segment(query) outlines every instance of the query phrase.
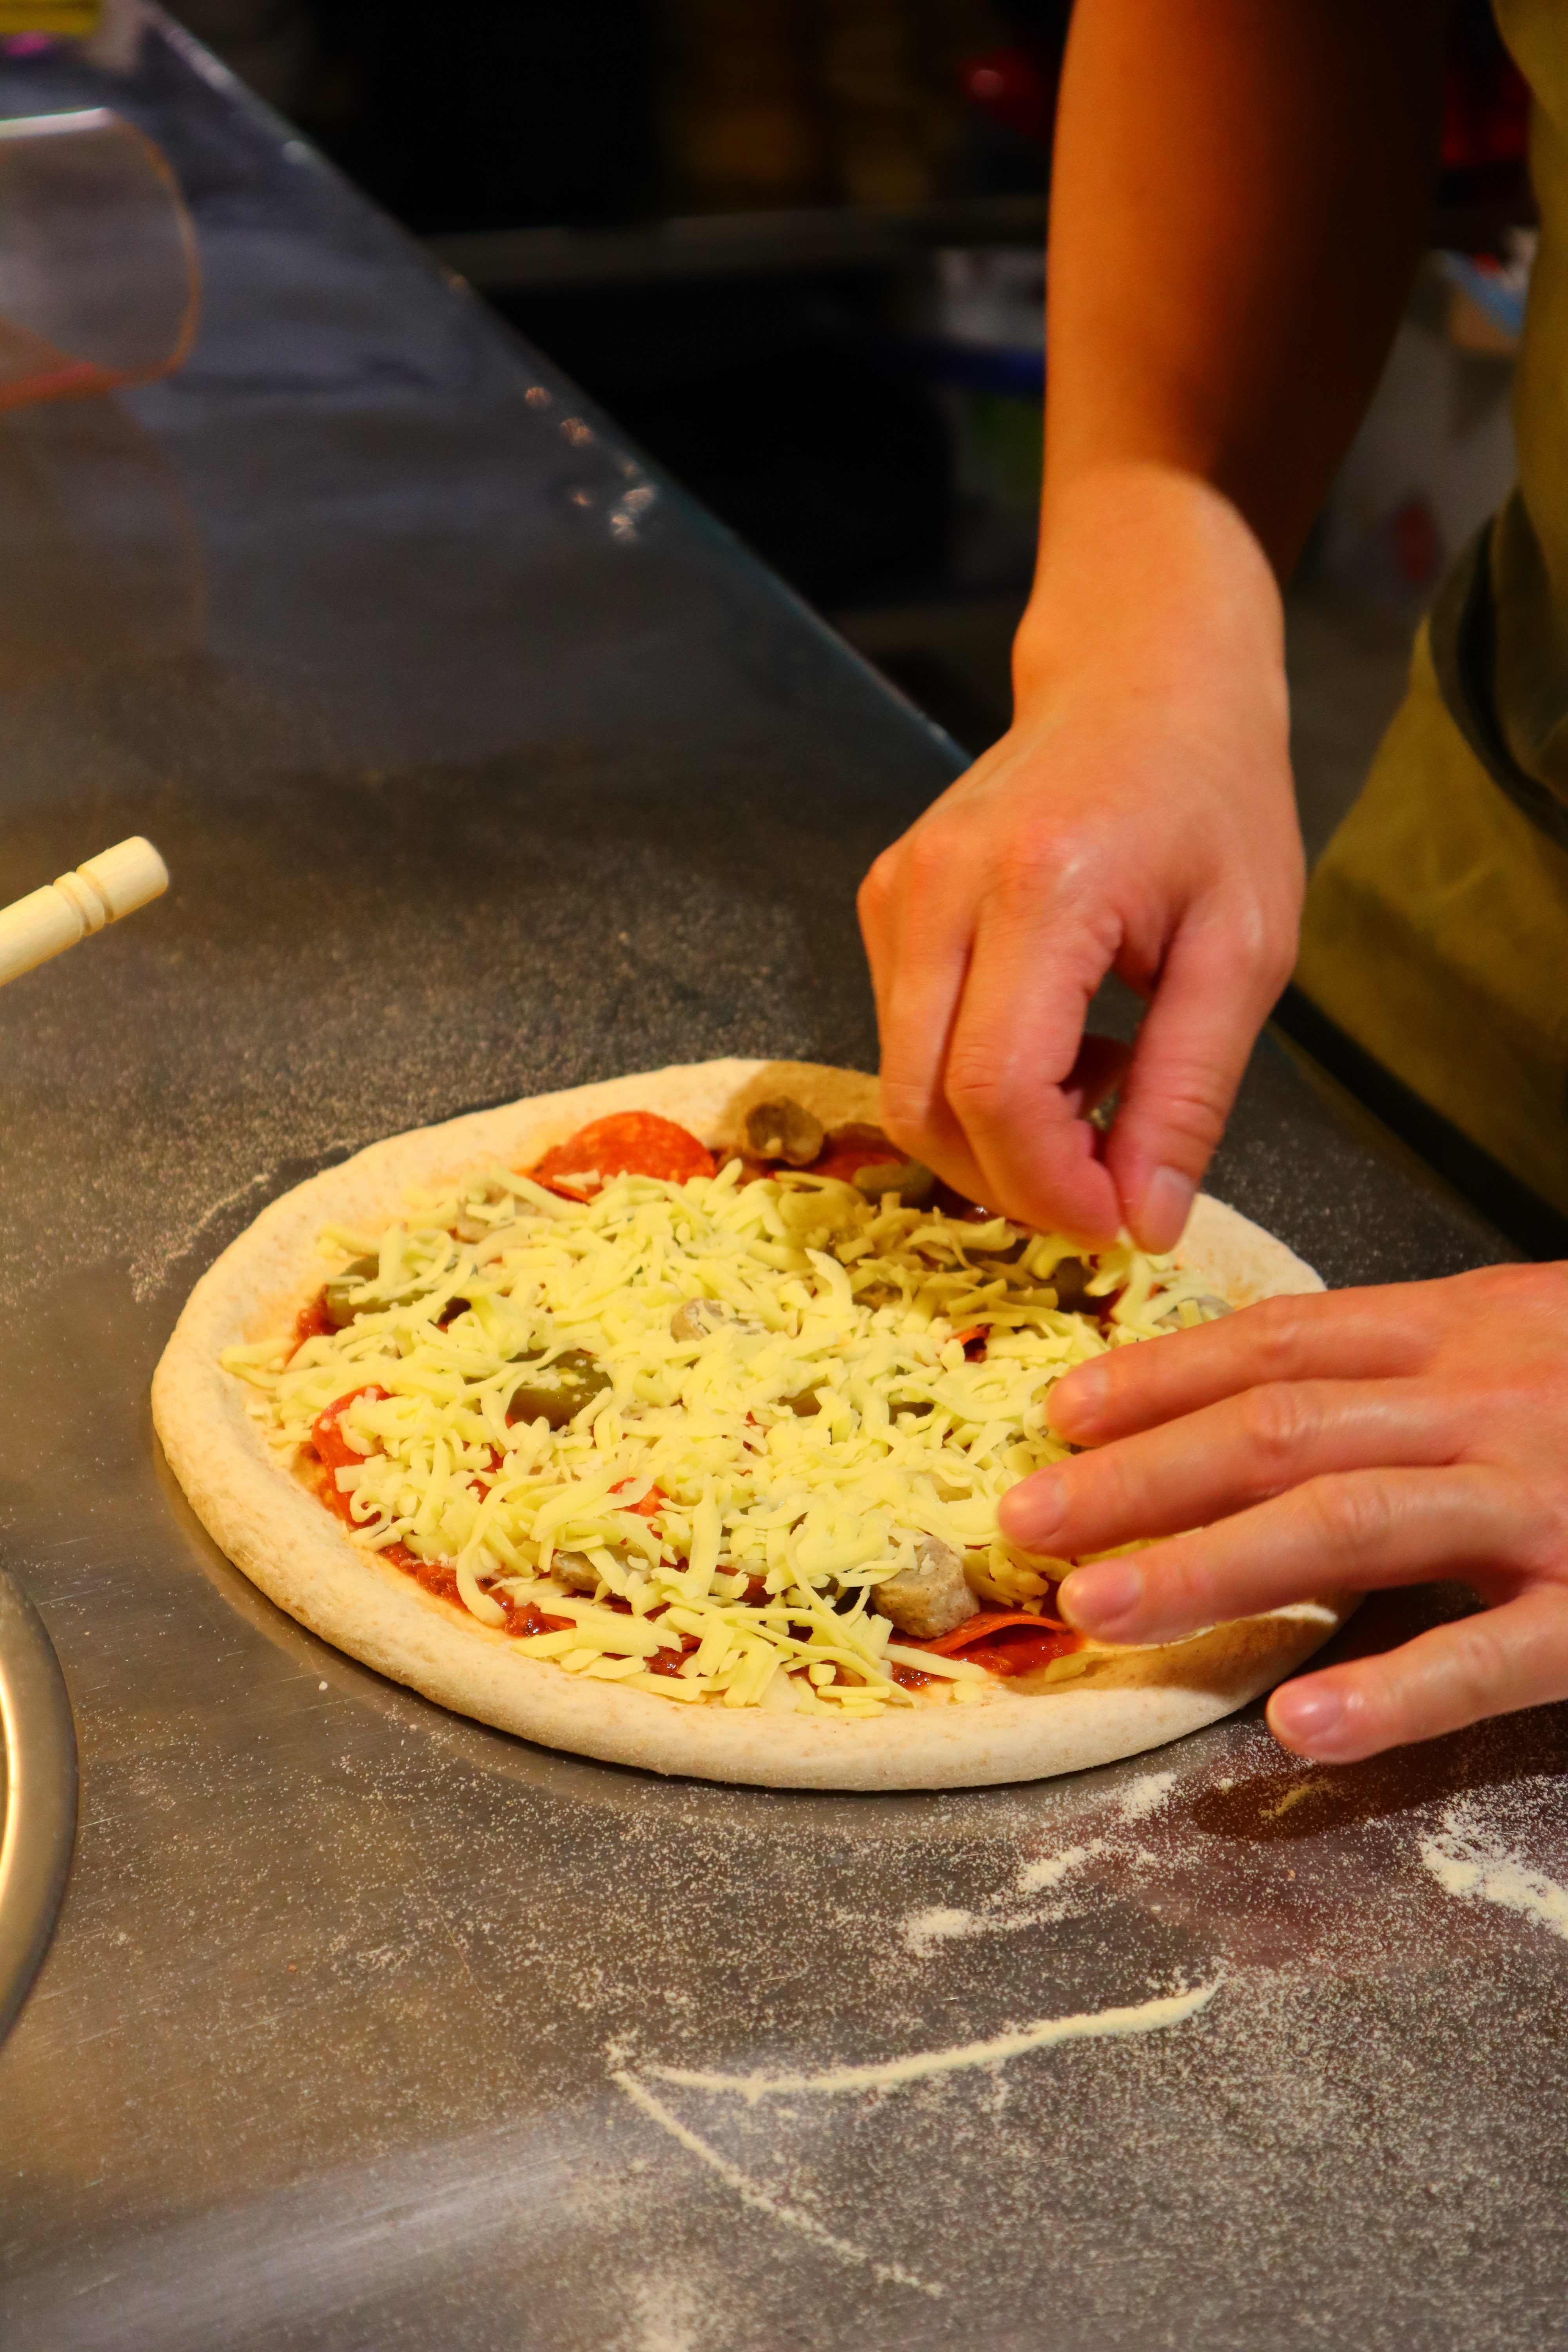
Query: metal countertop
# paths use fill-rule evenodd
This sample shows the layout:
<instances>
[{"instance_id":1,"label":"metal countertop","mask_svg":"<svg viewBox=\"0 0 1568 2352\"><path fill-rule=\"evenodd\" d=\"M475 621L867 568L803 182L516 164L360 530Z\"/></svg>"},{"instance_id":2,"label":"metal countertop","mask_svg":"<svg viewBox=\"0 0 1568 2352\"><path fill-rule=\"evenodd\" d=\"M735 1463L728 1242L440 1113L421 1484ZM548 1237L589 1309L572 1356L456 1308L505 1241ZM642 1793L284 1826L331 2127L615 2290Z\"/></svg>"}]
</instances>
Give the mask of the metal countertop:
<instances>
[{"instance_id":1,"label":"metal countertop","mask_svg":"<svg viewBox=\"0 0 1568 2352\"><path fill-rule=\"evenodd\" d=\"M1568 2273L1568 1834L1560 1797L1563 1710L1518 1718L1363 1769L1311 1771L1281 1757L1253 1712L1154 1756L1067 1781L945 1796L837 1799L669 1782L536 1749L448 1717L331 1652L271 1609L204 1540L157 1457L146 1383L191 1280L269 1196L377 1135L540 1087L731 1050L870 1064L875 1031L851 911L860 871L960 763L941 739L562 383L205 61L164 29L121 81L47 55L5 67L0 112L109 100L162 140L195 209L208 286L202 341L180 378L127 397L0 418L0 896L10 897L133 829L153 835L176 877L169 900L8 989L0 1006L0 1557L47 1622L74 1702L84 1778L77 1859L55 1946L0 2059L0 2338L8 2352L723 2352L843 2346L1121 2348L1524 2347L1561 2335ZM1496 1254L1492 1239L1263 1046L1212 1183L1341 1281L1446 1272ZM1188 2021L1143 2039L1088 2040L896 2088L742 2098L656 2071L801 2073L983 2041L1026 2021L1137 2002L1182 1985L1218 1988ZM1384 1633L1439 1601L1405 1599L1363 1612Z\"/></svg>"}]
</instances>

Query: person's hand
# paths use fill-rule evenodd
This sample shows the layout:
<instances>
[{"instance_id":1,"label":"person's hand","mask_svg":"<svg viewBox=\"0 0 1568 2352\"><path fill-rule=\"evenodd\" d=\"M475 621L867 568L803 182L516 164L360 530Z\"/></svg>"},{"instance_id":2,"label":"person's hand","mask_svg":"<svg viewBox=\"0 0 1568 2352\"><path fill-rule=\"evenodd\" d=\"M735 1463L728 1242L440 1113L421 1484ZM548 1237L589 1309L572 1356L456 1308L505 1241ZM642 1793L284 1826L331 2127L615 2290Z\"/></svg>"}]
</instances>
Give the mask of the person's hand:
<instances>
[{"instance_id":1,"label":"person's hand","mask_svg":"<svg viewBox=\"0 0 1568 2352\"><path fill-rule=\"evenodd\" d=\"M1002 1498L1003 1530L1017 1545L1070 1559L1142 1538L1172 1538L1139 1554L1079 1567L1059 1587L1062 1612L1084 1633L1135 1644L1181 1639L1204 1626L1331 1592L1459 1578L1491 1608L1423 1634L1390 1653L1300 1676L1273 1694L1268 1720L1285 1747L1321 1761L1348 1761L1568 1694L1568 1265L1494 1267L1439 1282L1271 1300L1202 1328L1109 1352L1065 1376L1051 1393L1052 1427L1089 1451L1021 1482Z\"/></svg>"},{"instance_id":2,"label":"person's hand","mask_svg":"<svg viewBox=\"0 0 1568 2352\"><path fill-rule=\"evenodd\" d=\"M1036 1225L1104 1243L1125 1223L1148 1249L1173 1244L1222 1127L1256 1034L1293 963L1304 871L1289 771L1279 595L1258 543L1228 501L1190 476L1142 466L1079 483L1049 520L1039 583L1015 654L1018 714L1013 729L877 861L860 891L860 914L879 1006L884 1125L897 1142L972 1197ZM1127 1076L1120 1049L1083 1034L1088 1001L1110 969L1152 1000ZM1106 1139L1086 1114L1121 1078L1121 1109Z\"/></svg>"}]
</instances>

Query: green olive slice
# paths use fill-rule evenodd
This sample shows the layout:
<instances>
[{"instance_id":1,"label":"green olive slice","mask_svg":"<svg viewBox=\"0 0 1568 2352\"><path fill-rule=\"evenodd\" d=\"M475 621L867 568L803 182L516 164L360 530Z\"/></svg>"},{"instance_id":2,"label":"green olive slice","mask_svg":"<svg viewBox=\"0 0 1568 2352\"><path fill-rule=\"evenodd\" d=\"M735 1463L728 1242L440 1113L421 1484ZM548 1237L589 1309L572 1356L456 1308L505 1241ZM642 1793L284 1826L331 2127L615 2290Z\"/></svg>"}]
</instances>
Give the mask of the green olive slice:
<instances>
[{"instance_id":1,"label":"green olive slice","mask_svg":"<svg viewBox=\"0 0 1568 2352\"><path fill-rule=\"evenodd\" d=\"M580 1349L568 1349L536 1370L527 1370L513 1391L506 1412L509 1423L534 1421L542 1417L552 1431L565 1427L586 1404L613 1386L611 1376L596 1360Z\"/></svg>"}]
</instances>

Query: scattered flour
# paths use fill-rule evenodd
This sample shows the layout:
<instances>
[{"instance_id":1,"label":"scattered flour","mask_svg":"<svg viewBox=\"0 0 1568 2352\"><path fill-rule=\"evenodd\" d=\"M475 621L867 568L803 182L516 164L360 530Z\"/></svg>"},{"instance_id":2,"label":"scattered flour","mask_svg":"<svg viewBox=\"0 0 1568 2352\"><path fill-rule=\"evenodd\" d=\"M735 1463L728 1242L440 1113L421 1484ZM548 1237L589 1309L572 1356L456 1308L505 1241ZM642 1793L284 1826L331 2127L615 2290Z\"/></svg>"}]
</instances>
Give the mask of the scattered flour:
<instances>
[{"instance_id":1,"label":"scattered flour","mask_svg":"<svg viewBox=\"0 0 1568 2352\"><path fill-rule=\"evenodd\" d=\"M1515 1912L1568 1941L1568 1889L1529 1867L1523 1857L1496 1839L1484 1836L1462 1805L1454 1805L1444 1815L1440 1832L1421 1842L1418 1851L1423 1864L1447 1893L1458 1897L1487 1901Z\"/></svg>"},{"instance_id":2,"label":"scattered flour","mask_svg":"<svg viewBox=\"0 0 1568 2352\"><path fill-rule=\"evenodd\" d=\"M686 2280L678 2274L658 2280L639 2282L632 2291L637 2308L634 2336L622 2337L623 2352L700 2352L700 2302Z\"/></svg>"},{"instance_id":3,"label":"scattered flour","mask_svg":"<svg viewBox=\"0 0 1568 2352\"><path fill-rule=\"evenodd\" d=\"M1091 1844L1073 1846L1020 1868L1016 1881L1018 1892L1026 1895L1055 1887L1068 1874L1081 1866L1091 1855L1105 1852L1103 1840L1094 1840Z\"/></svg>"},{"instance_id":4,"label":"scattered flour","mask_svg":"<svg viewBox=\"0 0 1568 2352\"><path fill-rule=\"evenodd\" d=\"M1217 1979L1182 1993L1157 1997L1136 2005L1038 2020L984 2040L880 2062L836 2067L816 2075L752 2074L734 2076L652 2064L644 2069L662 2081L683 2087L739 2094L750 2105L774 2094L841 2093L887 2089L965 2069L994 2067L1027 2053L1075 2041L1149 2033L1184 2022L1206 2006L1219 1987ZM633 2087L637 2079L623 2070L612 2078L651 2114L651 2095Z\"/></svg>"},{"instance_id":5,"label":"scattered flour","mask_svg":"<svg viewBox=\"0 0 1568 2352\"><path fill-rule=\"evenodd\" d=\"M917 1957L926 1958L940 1942L983 1933L1001 1923L982 1913L938 1906L911 1912L901 1924L901 1937L907 1948Z\"/></svg>"},{"instance_id":6,"label":"scattered flour","mask_svg":"<svg viewBox=\"0 0 1568 2352\"><path fill-rule=\"evenodd\" d=\"M1142 1775L1133 1780L1119 1800L1118 1810L1122 1822L1129 1823L1142 1820L1163 1804L1174 1785L1176 1777L1173 1769Z\"/></svg>"},{"instance_id":7,"label":"scattered flour","mask_svg":"<svg viewBox=\"0 0 1568 2352\"><path fill-rule=\"evenodd\" d=\"M907 1950L918 1958L927 1958L940 1943L983 1935L1011 1932L1059 1918L1063 1914L1059 1907L1007 1908L1000 1898L993 1898L992 1906L978 1911L939 1905L908 1914L900 1926L900 1937ZM1036 1895L1053 1889L1089 1860L1107 1852L1104 1840L1096 1839L1024 1865L1017 1873L1015 1890L1021 1895Z\"/></svg>"}]
</instances>

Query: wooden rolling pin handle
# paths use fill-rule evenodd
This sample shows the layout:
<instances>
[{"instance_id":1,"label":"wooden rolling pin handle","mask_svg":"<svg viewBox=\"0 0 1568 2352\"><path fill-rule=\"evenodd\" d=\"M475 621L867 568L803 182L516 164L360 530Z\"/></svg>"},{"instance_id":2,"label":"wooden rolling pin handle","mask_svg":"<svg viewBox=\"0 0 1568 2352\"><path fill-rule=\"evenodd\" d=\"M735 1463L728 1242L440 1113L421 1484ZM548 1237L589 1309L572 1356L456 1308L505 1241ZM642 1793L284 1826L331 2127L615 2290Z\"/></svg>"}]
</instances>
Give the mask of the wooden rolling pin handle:
<instances>
[{"instance_id":1,"label":"wooden rolling pin handle","mask_svg":"<svg viewBox=\"0 0 1568 2352\"><path fill-rule=\"evenodd\" d=\"M162 857L150 842L137 835L116 845L0 911L0 985L152 900L168 887L169 877Z\"/></svg>"}]
</instances>

